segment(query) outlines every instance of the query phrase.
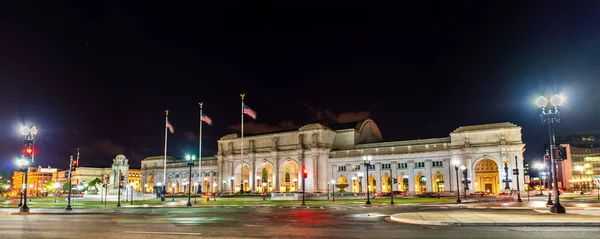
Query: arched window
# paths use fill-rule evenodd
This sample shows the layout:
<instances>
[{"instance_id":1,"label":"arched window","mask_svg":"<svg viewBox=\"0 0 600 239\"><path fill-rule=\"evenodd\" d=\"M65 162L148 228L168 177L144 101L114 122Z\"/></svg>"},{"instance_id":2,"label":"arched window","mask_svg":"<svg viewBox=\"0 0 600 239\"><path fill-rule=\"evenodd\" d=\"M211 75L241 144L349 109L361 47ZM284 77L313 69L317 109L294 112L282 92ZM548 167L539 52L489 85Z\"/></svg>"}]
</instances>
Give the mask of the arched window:
<instances>
[{"instance_id":1,"label":"arched window","mask_svg":"<svg viewBox=\"0 0 600 239\"><path fill-rule=\"evenodd\" d=\"M285 182L287 182L285 183L290 182L290 170L291 169L287 168L285 170Z\"/></svg>"},{"instance_id":2,"label":"arched window","mask_svg":"<svg viewBox=\"0 0 600 239\"><path fill-rule=\"evenodd\" d=\"M268 172L266 168L263 168L262 173L262 182L267 182L268 180Z\"/></svg>"}]
</instances>

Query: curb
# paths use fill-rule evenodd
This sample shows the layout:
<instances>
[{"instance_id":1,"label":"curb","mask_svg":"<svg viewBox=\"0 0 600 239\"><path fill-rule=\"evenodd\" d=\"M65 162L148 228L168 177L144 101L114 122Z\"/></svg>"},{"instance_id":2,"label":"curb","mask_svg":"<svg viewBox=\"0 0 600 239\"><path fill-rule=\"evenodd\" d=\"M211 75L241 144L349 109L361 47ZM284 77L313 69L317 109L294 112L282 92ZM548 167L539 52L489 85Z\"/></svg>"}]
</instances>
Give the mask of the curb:
<instances>
[{"instance_id":1,"label":"curb","mask_svg":"<svg viewBox=\"0 0 600 239\"><path fill-rule=\"evenodd\" d=\"M399 217L392 215L386 218L387 221L397 223L418 225L441 226L462 226L466 227L473 226L480 226L503 227L522 227L526 226L537 227L549 226L556 227L600 227L600 222L450 222L436 221L416 220Z\"/></svg>"},{"instance_id":2,"label":"curb","mask_svg":"<svg viewBox=\"0 0 600 239\"><path fill-rule=\"evenodd\" d=\"M110 210L112 211L108 211L88 212L31 212L27 213L17 212L9 212L8 215L90 215L103 214L107 214L114 213L114 211Z\"/></svg>"}]
</instances>

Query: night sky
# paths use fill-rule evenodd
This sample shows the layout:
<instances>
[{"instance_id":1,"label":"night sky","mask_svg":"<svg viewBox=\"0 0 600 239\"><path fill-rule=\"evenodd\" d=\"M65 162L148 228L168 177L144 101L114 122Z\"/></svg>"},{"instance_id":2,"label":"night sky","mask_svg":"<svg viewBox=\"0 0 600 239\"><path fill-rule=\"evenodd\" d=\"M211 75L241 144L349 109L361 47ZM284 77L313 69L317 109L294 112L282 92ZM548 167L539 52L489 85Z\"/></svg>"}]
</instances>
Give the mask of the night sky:
<instances>
[{"instance_id":1,"label":"night sky","mask_svg":"<svg viewBox=\"0 0 600 239\"><path fill-rule=\"evenodd\" d=\"M386 141L448 136L458 126L510 121L522 127L523 139L527 145L526 160L540 158L548 138L547 126L541 124L535 100L540 94L563 93L568 97L562 112L563 122L555 128L558 135L599 130L600 77L600 1L571 1L556 5L546 1L534 2L457 4L453 2L391 5L374 5L347 1L314 3L285 1L277 3L228 2L218 5L204 3L189 4L148 1L136 3L90 1L76 1L71 5L52 2L1 8L0 21L0 159L9 164L20 155L22 139L18 132L20 124L35 124L39 129L35 164L66 168L69 156L81 148L81 165L110 165L115 154L124 153L136 167L144 157L163 154L164 110L168 109L176 133L169 135L169 154L180 158L187 153L197 153L198 102L204 101L204 113L212 118L214 124L203 128L203 156L215 155L219 138L238 129L240 121L240 93L246 93L246 104L258 113L257 121L246 117L246 134L293 129L313 121L327 124L371 118L376 121Z\"/></svg>"}]
</instances>

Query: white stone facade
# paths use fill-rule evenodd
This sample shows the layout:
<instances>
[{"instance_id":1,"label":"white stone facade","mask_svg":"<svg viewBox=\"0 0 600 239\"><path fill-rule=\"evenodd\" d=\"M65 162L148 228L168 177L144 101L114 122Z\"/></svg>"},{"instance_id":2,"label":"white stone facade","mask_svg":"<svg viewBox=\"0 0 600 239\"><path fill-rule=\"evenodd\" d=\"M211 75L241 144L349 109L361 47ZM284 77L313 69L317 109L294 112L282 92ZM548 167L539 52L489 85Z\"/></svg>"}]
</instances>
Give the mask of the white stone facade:
<instances>
[{"instance_id":1,"label":"white stone facade","mask_svg":"<svg viewBox=\"0 0 600 239\"><path fill-rule=\"evenodd\" d=\"M269 186L268 190L272 192L289 192L302 191L302 166L308 170L308 176L305 180L305 191L310 192L325 192L331 189L330 182L334 180L337 188L349 184L345 190L363 194L368 187L372 192L405 191L410 194L417 194L441 191L456 191L456 172L452 162L458 162L466 168L470 191L487 191L497 193L505 189L502 179L506 162L511 180L510 188L516 189L517 176L511 174L516 165L522 172L524 145L521 139L521 128L511 123L500 123L459 127L445 138L389 142L383 142L381 134L376 124L371 120L364 120L359 122L337 125L329 127L319 124L310 124L293 131L266 134L244 137L244 152L242 160L240 152L241 139L235 134L227 135L218 140L218 152L215 157L203 158L202 175L199 180L197 176L198 168L196 164L192 172L192 181L197 182L203 177L217 187L210 191L238 192L243 184L244 191L261 192L263 183ZM189 170L185 161L169 157L167 161L167 183L174 184L178 191L186 181L180 175L187 175ZM146 175L146 182L162 182L163 157L149 157L142 161L142 176ZM362 158L369 154L372 158L367 181L367 172ZM518 177L521 189L523 189L524 179L522 173ZM398 180L390 188L388 176ZM462 172L459 168L459 180L463 179ZM461 193L464 188L461 182ZM439 188L436 179L440 181Z\"/></svg>"}]
</instances>

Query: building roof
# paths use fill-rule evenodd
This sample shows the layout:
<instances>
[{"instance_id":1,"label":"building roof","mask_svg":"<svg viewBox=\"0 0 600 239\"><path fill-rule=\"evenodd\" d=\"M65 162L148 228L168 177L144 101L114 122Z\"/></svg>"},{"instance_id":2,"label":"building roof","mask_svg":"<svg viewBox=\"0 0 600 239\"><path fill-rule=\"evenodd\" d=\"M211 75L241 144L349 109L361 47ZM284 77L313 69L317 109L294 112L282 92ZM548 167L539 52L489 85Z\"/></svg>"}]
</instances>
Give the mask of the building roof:
<instances>
[{"instance_id":1,"label":"building roof","mask_svg":"<svg viewBox=\"0 0 600 239\"><path fill-rule=\"evenodd\" d=\"M520 128L517 125L509 122L502 122L500 123L496 123L486 124L467 126L462 126L453 131L452 133L458 133L472 131L492 130L496 129L509 128Z\"/></svg>"}]
</instances>

